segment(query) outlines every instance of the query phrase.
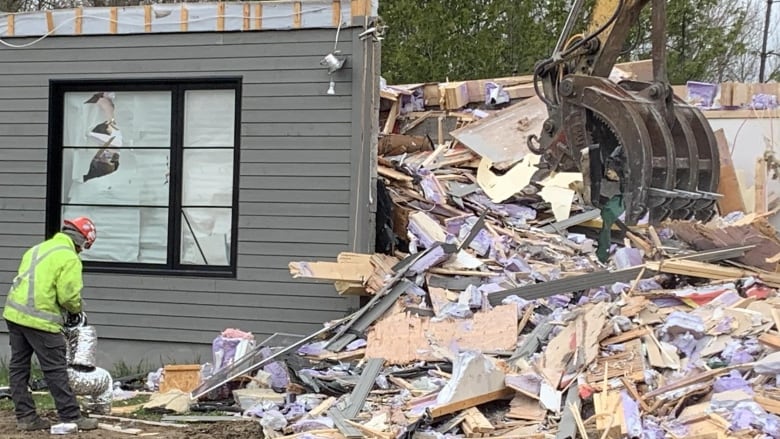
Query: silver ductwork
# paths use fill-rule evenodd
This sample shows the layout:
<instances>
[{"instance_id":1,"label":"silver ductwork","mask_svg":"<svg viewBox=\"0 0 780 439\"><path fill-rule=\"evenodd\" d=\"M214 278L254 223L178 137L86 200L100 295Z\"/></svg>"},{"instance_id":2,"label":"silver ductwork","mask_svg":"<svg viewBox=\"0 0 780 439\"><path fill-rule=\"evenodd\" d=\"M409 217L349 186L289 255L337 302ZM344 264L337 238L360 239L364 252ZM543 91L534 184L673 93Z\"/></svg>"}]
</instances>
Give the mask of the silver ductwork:
<instances>
[{"instance_id":1,"label":"silver ductwork","mask_svg":"<svg viewBox=\"0 0 780 439\"><path fill-rule=\"evenodd\" d=\"M100 414L110 414L112 405L113 393L113 379L107 370L96 366L97 336L95 328L91 326L82 325L72 328L68 328L64 331L66 339L69 384L75 395L84 397L84 409L89 412Z\"/></svg>"}]
</instances>

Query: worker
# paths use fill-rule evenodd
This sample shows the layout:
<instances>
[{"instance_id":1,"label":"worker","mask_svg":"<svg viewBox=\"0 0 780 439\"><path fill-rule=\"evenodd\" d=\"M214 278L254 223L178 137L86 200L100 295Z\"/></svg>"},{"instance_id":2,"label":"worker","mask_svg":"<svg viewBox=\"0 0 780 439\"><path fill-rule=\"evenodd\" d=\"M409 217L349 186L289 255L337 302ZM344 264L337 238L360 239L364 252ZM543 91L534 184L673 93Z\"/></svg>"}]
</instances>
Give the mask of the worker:
<instances>
[{"instance_id":1,"label":"worker","mask_svg":"<svg viewBox=\"0 0 780 439\"><path fill-rule=\"evenodd\" d=\"M9 370L10 391L14 404L18 430L29 431L50 429L50 422L38 416L28 385L31 375L31 356L35 353L54 402L61 422L74 423L82 430L93 430L97 428L98 420L83 417L74 393L69 384L66 355L66 340L62 331L64 322L82 314L82 264L78 254L92 246L96 238L95 224L84 216L64 221L61 231L49 239L29 249L24 254L6 301L3 313L9 332L11 355Z\"/></svg>"}]
</instances>

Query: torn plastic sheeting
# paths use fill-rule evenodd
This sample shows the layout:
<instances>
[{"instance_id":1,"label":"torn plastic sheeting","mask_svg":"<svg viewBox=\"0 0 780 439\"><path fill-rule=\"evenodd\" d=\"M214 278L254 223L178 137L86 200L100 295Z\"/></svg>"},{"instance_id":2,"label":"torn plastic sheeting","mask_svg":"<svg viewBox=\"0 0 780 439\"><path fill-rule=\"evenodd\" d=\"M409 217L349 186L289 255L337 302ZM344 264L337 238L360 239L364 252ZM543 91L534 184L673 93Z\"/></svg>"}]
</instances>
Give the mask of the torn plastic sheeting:
<instances>
[{"instance_id":1,"label":"torn plastic sheeting","mask_svg":"<svg viewBox=\"0 0 780 439\"><path fill-rule=\"evenodd\" d=\"M644 262L642 253L639 249L633 248L625 247L617 250L614 255L615 264L617 269L621 270L636 266L642 265Z\"/></svg>"},{"instance_id":2,"label":"torn plastic sheeting","mask_svg":"<svg viewBox=\"0 0 780 439\"><path fill-rule=\"evenodd\" d=\"M459 304L464 305L472 309L478 309L482 307L483 303L482 291L481 293L476 286L470 285L466 290L462 291L459 297L458 302Z\"/></svg>"},{"instance_id":3,"label":"torn plastic sheeting","mask_svg":"<svg viewBox=\"0 0 780 439\"><path fill-rule=\"evenodd\" d=\"M263 427L268 428L275 431L279 431L287 426L288 422L282 413L276 410L270 410L263 413L260 423Z\"/></svg>"},{"instance_id":4,"label":"torn plastic sheeting","mask_svg":"<svg viewBox=\"0 0 780 439\"><path fill-rule=\"evenodd\" d=\"M446 318L465 319L469 318L474 315L470 307L466 304L455 302L447 302L439 311L439 313L430 321L440 321L448 319Z\"/></svg>"},{"instance_id":5,"label":"torn plastic sheeting","mask_svg":"<svg viewBox=\"0 0 780 439\"><path fill-rule=\"evenodd\" d=\"M737 403L726 415L731 423L731 428L735 431L752 428L757 429L768 435L776 439L780 438L780 417L768 413L754 401L750 400L745 400Z\"/></svg>"},{"instance_id":6,"label":"torn plastic sheeting","mask_svg":"<svg viewBox=\"0 0 780 439\"><path fill-rule=\"evenodd\" d=\"M668 317L660 329L661 333L665 334L671 337L688 332L697 338L703 336L705 331L704 323L701 317L688 313L677 311L673 311Z\"/></svg>"}]
</instances>

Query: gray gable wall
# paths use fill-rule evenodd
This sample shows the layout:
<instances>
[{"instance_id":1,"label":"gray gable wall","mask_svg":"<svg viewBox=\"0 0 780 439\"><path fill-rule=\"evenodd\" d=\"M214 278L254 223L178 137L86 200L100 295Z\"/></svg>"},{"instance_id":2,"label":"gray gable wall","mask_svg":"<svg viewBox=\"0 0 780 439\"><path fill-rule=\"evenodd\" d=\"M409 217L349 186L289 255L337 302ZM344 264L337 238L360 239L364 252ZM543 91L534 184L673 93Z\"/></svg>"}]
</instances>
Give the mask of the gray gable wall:
<instances>
[{"instance_id":1,"label":"gray gable wall","mask_svg":"<svg viewBox=\"0 0 780 439\"><path fill-rule=\"evenodd\" d=\"M237 279L86 274L84 295L90 319L102 339L209 344L224 328L238 328L255 333L258 338L277 332L306 334L320 328L323 322L341 317L358 306L356 298L339 297L331 284L291 279L287 264L292 260L333 260L340 251L368 252L373 246L373 221L370 214L371 149L374 125L373 105L376 101L378 52L372 53L373 42L359 40L360 29L341 29L339 49L349 57L345 70L338 73L335 96L326 95L329 77L318 61L334 47L335 29L232 33L193 33L105 36L49 37L27 49L0 48L0 298L3 302L23 251L44 237L46 190L48 111L48 83L50 79L99 79L113 76L135 77L243 76Z\"/></svg>"}]
</instances>

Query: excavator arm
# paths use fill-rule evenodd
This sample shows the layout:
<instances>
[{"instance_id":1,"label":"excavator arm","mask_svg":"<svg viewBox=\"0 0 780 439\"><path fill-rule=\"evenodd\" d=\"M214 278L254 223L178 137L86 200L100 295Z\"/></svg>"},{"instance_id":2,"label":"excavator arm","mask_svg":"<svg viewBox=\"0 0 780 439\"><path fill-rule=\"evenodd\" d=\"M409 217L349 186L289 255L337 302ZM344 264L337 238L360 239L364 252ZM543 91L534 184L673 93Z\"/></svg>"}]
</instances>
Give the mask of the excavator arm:
<instances>
[{"instance_id":1,"label":"excavator arm","mask_svg":"<svg viewBox=\"0 0 780 439\"><path fill-rule=\"evenodd\" d=\"M625 211L625 225L635 225L647 214L652 225L670 218L708 220L714 215L719 173L719 153L712 129L701 111L675 96L667 79L665 43L666 0L596 0L586 34L571 35L585 0L575 0L551 58L538 62L534 74L536 92L548 107L548 117L539 136L532 136L527 139L530 151L541 155L540 166L545 172L582 172L585 185L584 202L601 208L618 197ZM616 84L608 78L633 26L637 23L642 9L652 2L653 82L623 81Z\"/></svg>"}]
</instances>

